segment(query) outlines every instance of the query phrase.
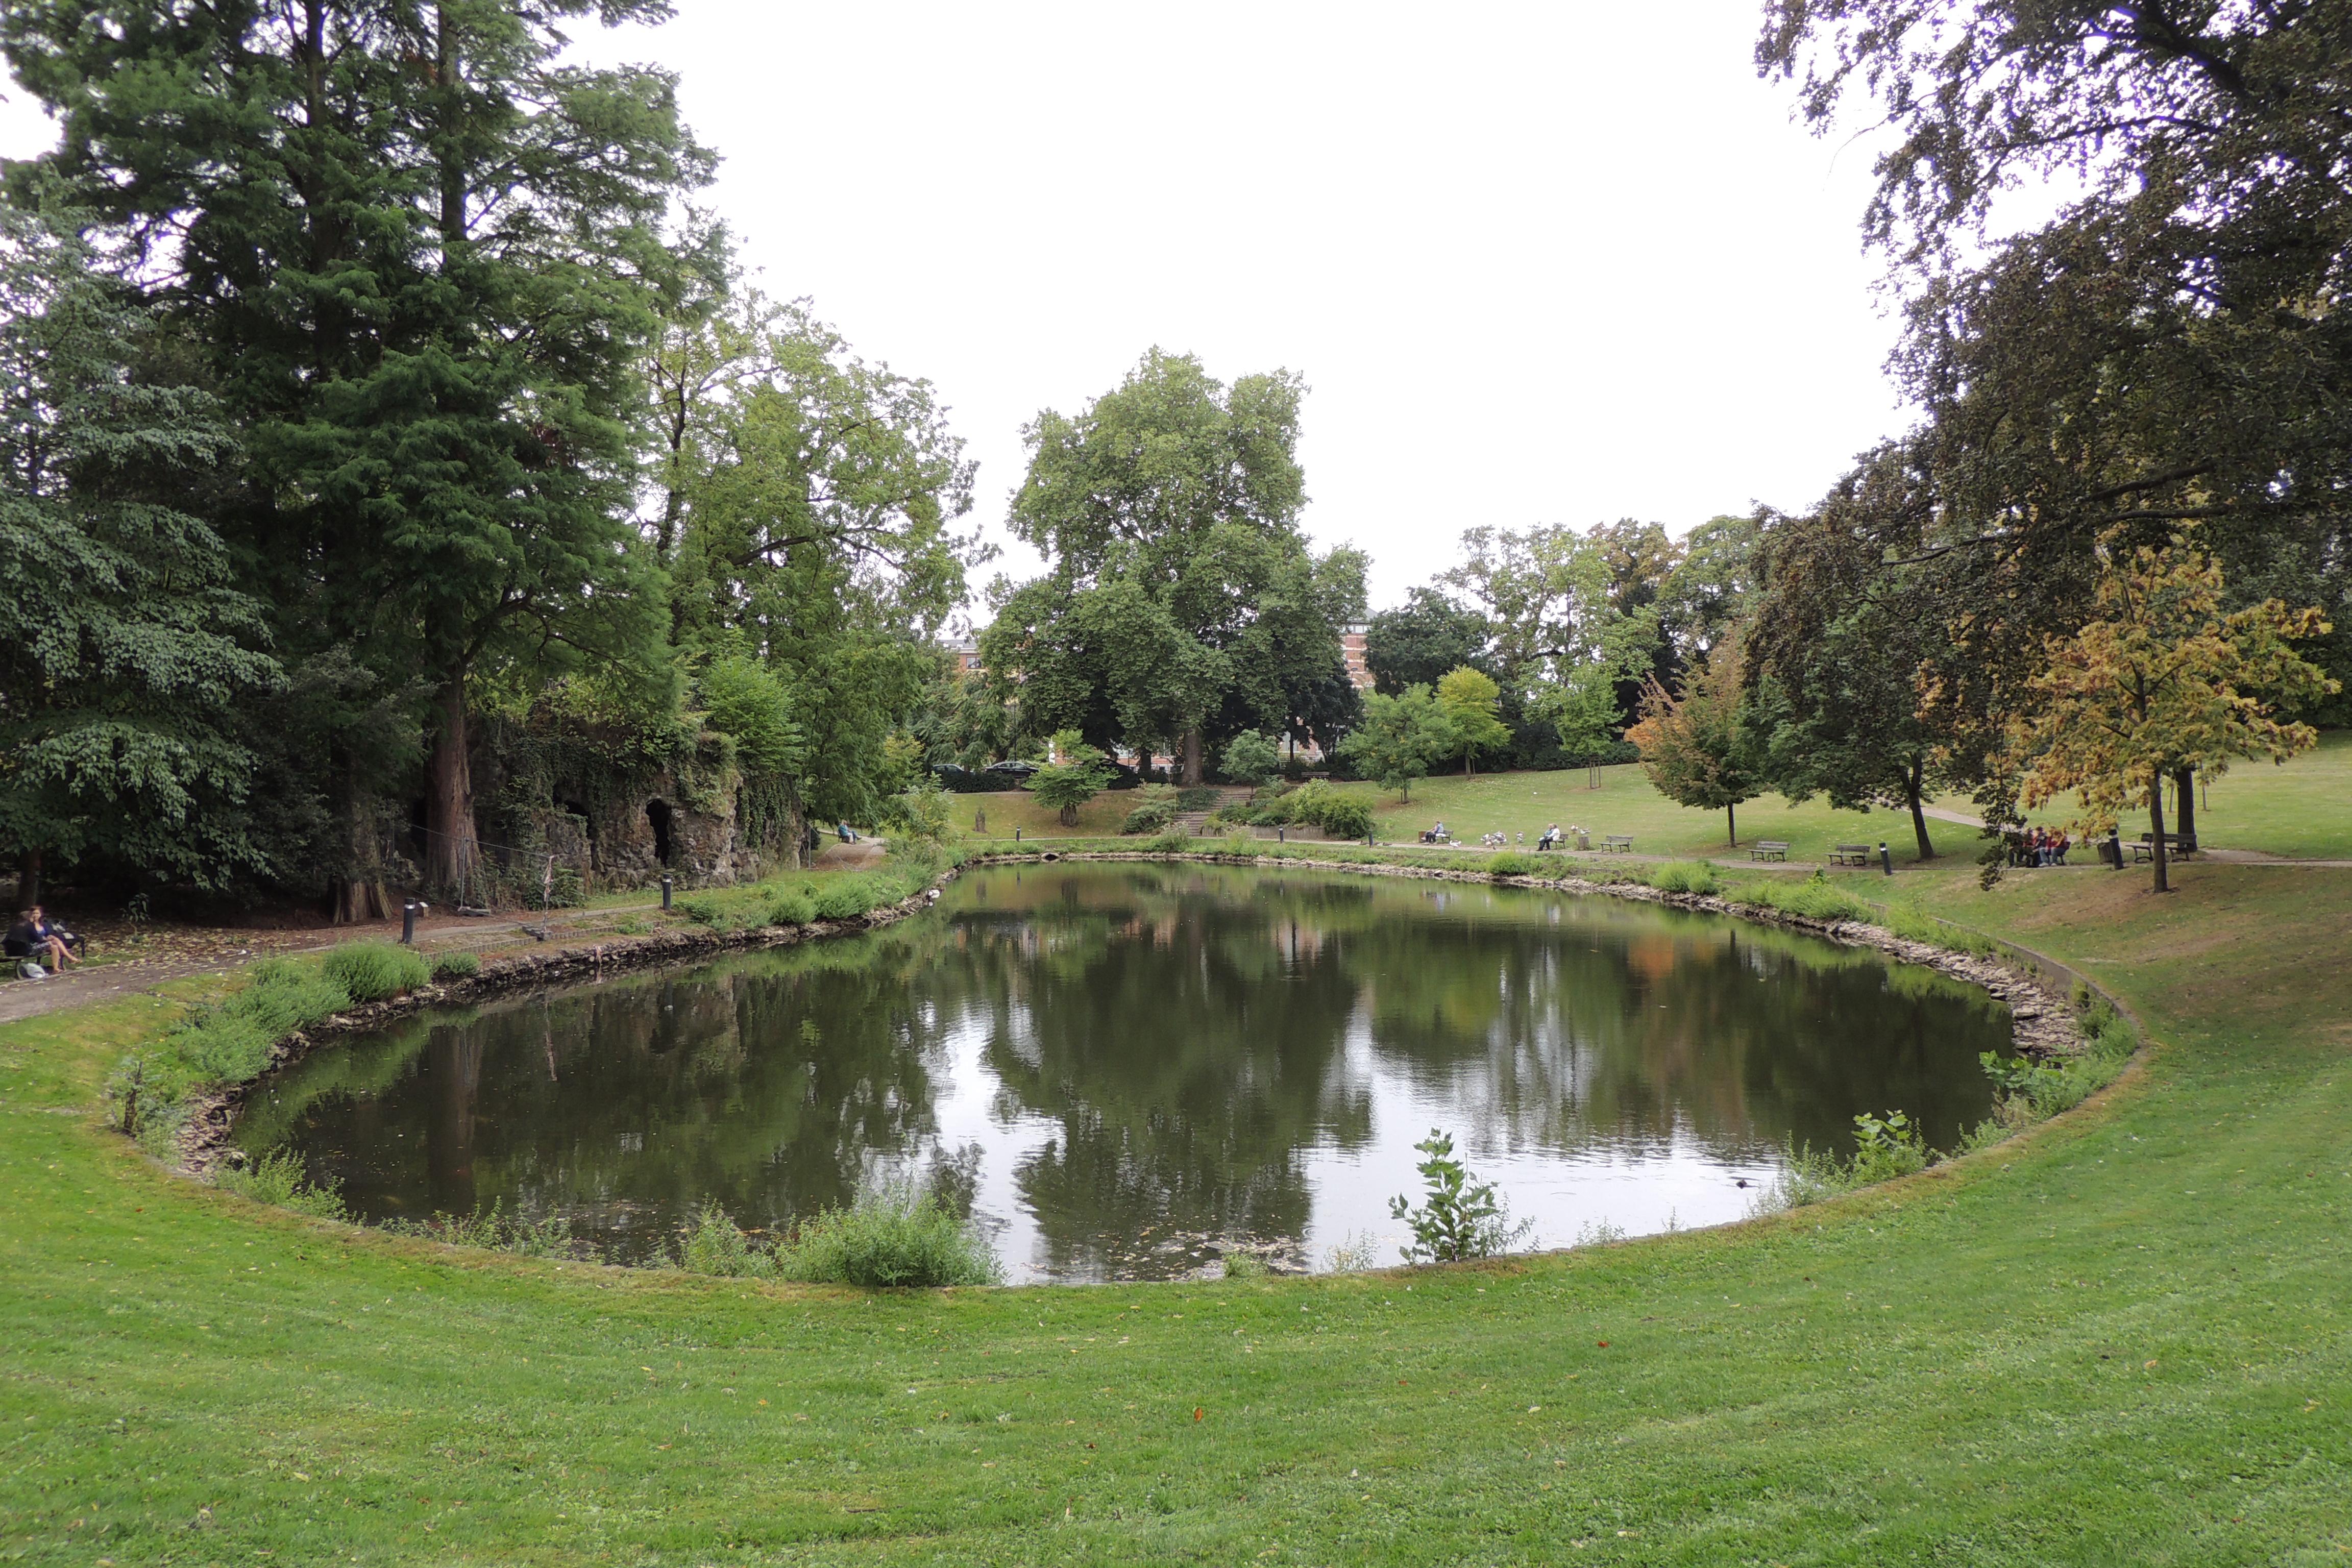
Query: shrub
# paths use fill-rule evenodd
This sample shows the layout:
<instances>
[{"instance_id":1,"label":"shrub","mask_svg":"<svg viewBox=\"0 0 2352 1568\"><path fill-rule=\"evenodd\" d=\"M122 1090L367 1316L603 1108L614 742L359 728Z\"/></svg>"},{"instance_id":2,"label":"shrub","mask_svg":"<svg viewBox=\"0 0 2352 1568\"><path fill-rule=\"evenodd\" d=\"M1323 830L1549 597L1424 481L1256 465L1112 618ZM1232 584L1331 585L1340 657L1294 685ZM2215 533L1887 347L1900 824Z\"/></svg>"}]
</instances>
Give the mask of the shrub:
<instances>
[{"instance_id":1,"label":"shrub","mask_svg":"<svg viewBox=\"0 0 2352 1568\"><path fill-rule=\"evenodd\" d=\"M1155 854L1176 854L1185 852L1192 847L1193 841L1190 836L1171 832L1155 837L1142 847Z\"/></svg>"},{"instance_id":2,"label":"shrub","mask_svg":"<svg viewBox=\"0 0 2352 1568\"><path fill-rule=\"evenodd\" d=\"M1650 885L1664 891L1712 896L1721 887L1715 866L1705 862L1682 862L1676 861L1652 868L1648 877Z\"/></svg>"},{"instance_id":3,"label":"shrub","mask_svg":"<svg viewBox=\"0 0 2352 1568\"><path fill-rule=\"evenodd\" d=\"M1321 805L1315 824L1332 838L1349 840L1364 838L1372 833L1374 825L1372 809L1368 804L1350 796L1336 796Z\"/></svg>"},{"instance_id":4,"label":"shrub","mask_svg":"<svg viewBox=\"0 0 2352 1568\"><path fill-rule=\"evenodd\" d=\"M714 1203L706 1205L682 1243L677 1257L678 1267L689 1273L724 1277L774 1278L778 1272L778 1260L772 1252L757 1246L737 1227L726 1212Z\"/></svg>"},{"instance_id":5,"label":"shrub","mask_svg":"<svg viewBox=\"0 0 2352 1568\"><path fill-rule=\"evenodd\" d=\"M1486 863L1489 875L1499 879L1504 878L1533 875L1540 868L1538 861L1530 855L1516 851L1507 851L1493 855Z\"/></svg>"},{"instance_id":6,"label":"shrub","mask_svg":"<svg viewBox=\"0 0 2352 1568\"><path fill-rule=\"evenodd\" d=\"M265 1155L247 1169L227 1169L220 1173L216 1185L252 1201L324 1219L340 1220L346 1218L345 1205L331 1184L310 1184L300 1157L289 1152Z\"/></svg>"},{"instance_id":7,"label":"shrub","mask_svg":"<svg viewBox=\"0 0 2352 1568\"><path fill-rule=\"evenodd\" d=\"M1003 1276L998 1259L971 1222L958 1216L929 1194L912 1198L903 1190L864 1194L851 1207L828 1209L798 1225L790 1239L776 1248L775 1264L779 1277L801 1282L845 1284L864 1288L930 1287L996 1283Z\"/></svg>"},{"instance_id":8,"label":"shrub","mask_svg":"<svg viewBox=\"0 0 2352 1568\"><path fill-rule=\"evenodd\" d=\"M1533 1221L1513 1226L1507 1222L1506 1205L1491 1184L1478 1182L1464 1163L1454 1158L1452 1136L1433 1129L1428 1138L1413 1145L1428 1157L1415 1167L1425 1183L1424 1204L1415 1208L1403 1194L1391 1199L1391 1216L1407 1221L1415 1242L1402 1250L1406 1262L1454 1262L1498 1255L1525 1236Z\"/></svg>"},{"instance_id":9,"label":"shrub","mask_svg":"<svg viewBox=\"0 0 2352 1568\"><path fill-rule=\"evenodd\" d=\"M1123 835L1160 834L1172 825L1178 813L1173 803L1164 798L1143 801L1130 811L1120 828Z\"/></svg>"},{"instance_id":10,"label":"shrub","mask_svg":"<svg viewBox=\"0 0 2352 1568\"><path fill-rule=\"evenodd\" d=\"M439 1212L424 1220L393 1218L381 1226L387 1233L457 1246L464 1246L534 1257L584 1261L594 1261L598 1253L592 1244L572 1235L570 1219L558 1215L536 1221L505 1213L500 1201L494 1200L488 1210L460 1217Z\"/></svg>"},{"instance_id":11,"label":"shrub","mask_svg":"<svg viewBox=\"0 0 2352 1568\"><path fill-rule=\"evenodd\" d=\"M1229 1280L1262 1280L1268 1278L1271 1271L1267 1263L1262 1257L1251 1252L1236 1250L1223 1255L1223 1277Z\"/></svg>"},{"instance_id":12,"label":"shrub","mask_svg":"<svg viewBox=\"0 0 2352 1568\"><path fill-rule=\"evenodd\" d=\"M1189 786L1178 790L1175 799L1179 810L1184 812L1211 810L1218 805L1222 798L1220 792L1210 786Z\"/></svg>"},{"instance_id":13,"label":"shrub","mask_svg":"<svg viewBox=\"0 0 2352 1568\"><path fill-rule=\"evenodd\" d=\"M803 886L785 890L778 895L769 910L769 923L780 926L805 926L816 919L815 901L812 889Z\"/></svg>"},{"instance_id":14,"label":"shrub","mask_svg":"<svg viewBox=\"0 0 2352 1568\"><path fill-rule=\"evenodd\" d=\"M481 966L478 956L470 952L449 952L442 955L433 962L432 973L435 980L444 982L469 979L478 974Z\"/></svg>"},{"instance_id":15,"label":"shrub","mask_svg":"<svg viewBox=\"0 0 2352 1568\"><path fill-rule=\"evenodd\" d=\"M353 1003L368 1003L384 999L427 984L432 972L423 956L411 949L383 942L361 942L341 945L328 954L321 967L325 975L341 986Z\"/></svg>"},{"instance_id":16,"label":"shrub","mask_svg":"<svg viewBox=\"0 0 2352 1568\"><path fill-rule=\"evenodd\" d=\"M826 920L844 920L856 918L884 903L894 901L900 894L870 874L841 877L815 889L812 905L816 918Z\"/></svg>"}]
</instances>

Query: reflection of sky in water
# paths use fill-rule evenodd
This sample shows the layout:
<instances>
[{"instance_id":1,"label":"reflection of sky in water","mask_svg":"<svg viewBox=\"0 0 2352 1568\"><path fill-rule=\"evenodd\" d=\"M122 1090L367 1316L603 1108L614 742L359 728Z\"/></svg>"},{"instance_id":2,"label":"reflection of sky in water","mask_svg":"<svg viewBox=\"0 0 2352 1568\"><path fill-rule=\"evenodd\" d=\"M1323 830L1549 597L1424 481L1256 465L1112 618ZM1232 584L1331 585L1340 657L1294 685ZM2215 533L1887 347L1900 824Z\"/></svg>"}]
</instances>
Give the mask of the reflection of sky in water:
<instances>
[{"instance_id":1,"label":"reflection of sky in water","mask_svg":"<svg viewBox=\"0 0 2352 1568\"><path fill-rule=\"evenodd\" d=\"M1383 1068L1372 1050L1368 1022L1360 1016L1349 1022L1342 1078L1368 1089L1374 1110L1370 1137L1345 1150L1321 1140L1298 1151L1298 1166L1315 1198L1300 1252L1315 1268L1324 1268L1332 1247L1374 1239L1376 1262L1393 1265L1410 1233L1390 1212L1390 1196L1420 1193L1416 1143L1434 1126L1451 1130L1479 1178L1495 1183L1510 1203L1512 1219L1536 1222L1521 1247L1531 1249L1574 1245L1581 1233L1612 1226L1630 1236L1709 1226L1746 1217L1755 1195L1778 1174L1782 1163L1776 1146L1715 1150L1684 1129L1664 1137L1595 1133L1567 1146L1483 1141L1461 1120L1459 1100ZM950 1030L933 1085L938 1145L982 1151L972 1211L986 1224L1013 1283L1055 1277L1034 1216L1016 1186L1014 1173L1026 1159L1061 1136L1058 1121L1017 1109L982 1062L986 1029L971 1026Z\"/></svg>"},{"instance_id":2,"label":"reflection of sky in water","mask_svg":"<svg viewBox=\"0 0 2352 1568\"><path fill-rule=\"evenodd\" d=\"M1421 1191L1413 1143L1437 1127L1533 1227L1523 1246L1565 1246L1604 1226L1633 1235L1738 1219L1778 1171L1785 1142L1841 1144L1857 1110L1908 1110L1945 1145L1990 1102L1975 1055L2006 1039L2004 1017L1980 993L1805 937L1635 904L1459 885L1203 868L1067 867L968 875L932 913L876 934L419 1020L318 1055L276 1080L238 1127L248 1147L293 1147L368 1218L479 1210L558 1214L622 1258L646 1258L709 1200L754 1228L785 1222L892 1176L968 1193L1014 1279L1166 1276L1202 1266L1230 1239L1320 1267L1337 1244L1371 1239L1376 1261L1392 1262L1406 1231L1387 1203Z\"/></svg>"}]
</instances>

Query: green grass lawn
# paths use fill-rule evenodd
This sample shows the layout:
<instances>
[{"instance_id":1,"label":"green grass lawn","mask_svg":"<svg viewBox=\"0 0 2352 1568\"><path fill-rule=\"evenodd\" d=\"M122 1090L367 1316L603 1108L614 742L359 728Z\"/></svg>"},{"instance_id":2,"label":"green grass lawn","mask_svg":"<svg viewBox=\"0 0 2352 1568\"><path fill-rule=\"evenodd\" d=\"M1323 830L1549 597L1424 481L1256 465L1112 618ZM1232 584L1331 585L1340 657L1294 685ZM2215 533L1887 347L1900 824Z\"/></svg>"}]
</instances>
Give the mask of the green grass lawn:
<instances>
[{"instance_id":1,"label":"green grass lawn","mask_svg":"<svg viewBox=\"0 0 2352 1568\"><path fill-rule=\"evenodd\" d=\"M97 1084L121 1050L163 1015L149 999L0 1028L0 1562L485 1563L2321 1563L2352 1549L2352 872L2189 865L2163 900L2138 875L2015 876L1986 892L1963 863L1905 877L1904 899L2034 945L2095 975L2139 1011L2158 1044L2109 1099L1953 1168L1749 1226L1455 1270L1246 1283L862 1295L457 1253L271 1212L163 1174L92 1120ZM1706 822L1675 830L1623 792L1624 818L1587 825L1706 845Z\"/></svg>"},{"instance_id":2,"label":"green grass lawn","mask_svg":"<svg viewBox=\"0 0 2352 1568\"><path fill-rule=\"evenodd\" d=\"M2200 843L2209 847L2252 850L2296 858L2352 859L2352 731L2323 733L2315 749L2282 763L2239 762L2227 773L2200 785L2196 816ZM2069 795L2029 815L2031 821L2053 826L2071 822L2078 809ZM2123 837L2133 839L2147 830L2144 812L2123 824ZM1961 796L1938 803L1961 813L1974 811L1973 803Z\"/></svg>"},{"instance_id":3,"label":"green grass lawn","mask_svg":"<svg viewBox=\"0 0 2352 1568\"><path fill-rule=\"evenodd\" d=\"M1748 847L1760 838L1789 842L1792 860L1823 860L1835 843L1887 843L1898 860L1916 859L1916 837L1907 813L1836 811L1819 799L1794 807L1774 795L1742 805L1737 811L1739 848L1728 845L1727 814L1689 811L1659 795L1637 764L1599 769L1600 788L1587 788L1587 772L1508 773L1464 777L1452 773L1416 781L1405 804L1384 793L1377 817L1381 838L1410 843L1435 821L1443 820L1453 834L1474 843L1490 830L1526 835L1529 847L1547 825L1580 826L1591 833L1596 848L1606 835L1632 835L1637 854L1745 859ZM1979 836L1968 826L1931 820L1928 827L1940 853L1975 858Z\"/></svg>"}]
</instances>

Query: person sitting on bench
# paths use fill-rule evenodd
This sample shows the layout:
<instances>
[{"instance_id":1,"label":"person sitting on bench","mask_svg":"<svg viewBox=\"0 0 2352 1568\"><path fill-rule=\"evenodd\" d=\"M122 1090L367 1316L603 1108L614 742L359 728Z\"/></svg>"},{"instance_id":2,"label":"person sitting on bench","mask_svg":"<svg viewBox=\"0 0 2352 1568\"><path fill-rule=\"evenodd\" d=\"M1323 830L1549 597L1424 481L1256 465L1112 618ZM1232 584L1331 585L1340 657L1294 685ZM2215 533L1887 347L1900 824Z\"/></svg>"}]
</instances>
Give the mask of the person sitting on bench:
<instances>
[{"instance_id":1,"label":"person sitting on bench","mask_svg":"<svg viewBox=\"0 0 2352 1568\"><path fill-rule=\"evenodd\" d=\"M36 905L21 912L17 921L7 928L3 944L6 958L38 961L53 970L61 970L68 963L80 962L68 944L77 939L47 921L40 906Z\"/></svg>"},{"instance_id":2,"label":"person sitting on bench","mask_svg":"<svg viewBox=\"0 0 2352 1568\"><path fill-rule=\"evenodd\" d=\"M1442 820L1420 835L1421 842L1431 844L1441 843L1445 840L1447 831Z\"/></svg>"}]
</instances>

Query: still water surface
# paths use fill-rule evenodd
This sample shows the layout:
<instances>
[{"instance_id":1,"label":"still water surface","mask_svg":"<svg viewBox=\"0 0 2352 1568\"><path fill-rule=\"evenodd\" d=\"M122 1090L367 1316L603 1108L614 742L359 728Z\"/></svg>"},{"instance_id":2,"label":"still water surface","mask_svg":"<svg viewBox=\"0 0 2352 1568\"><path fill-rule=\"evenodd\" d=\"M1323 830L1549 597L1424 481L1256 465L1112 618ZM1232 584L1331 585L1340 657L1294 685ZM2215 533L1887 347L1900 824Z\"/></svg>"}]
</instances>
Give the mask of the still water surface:
<instances>
[{"instance_id":1,"label":"still water surface","mask_svg":"<svg viewBox=\"0 0 2352 1568\"><path fill-rule=\"evenodd\" d=\"M1235 1243L1321 1268L1333 1244L1372 1236L1390 1262L1403 1234L1386 1200L1416 1188L1414 1141L1443 1127L1534 1228L1528 1246L1565 1245L1604 1225L1633 1234L1737 1219L1777 1173L1790 1141L1845 1150L1856 1111L1906 1109L1942 1147L1990 1108L1979 1051L2007 1048L2006 1009L1931 972L1777 930L1608 900L1444 883L1200 867L1071 864L967 873L930 913L867 935L415 1019L321 1053L275 1079L239 1125L243 1145L295 1150L370 1220L483 1209L571 1216L576 1233L632 1261L656 1257L707 1200L751 1227L772 1227L885 1180L926 1183L972 1206L1015 1280L1162 1278L1198 1268Z\"/></svg>"}]
</instances>

